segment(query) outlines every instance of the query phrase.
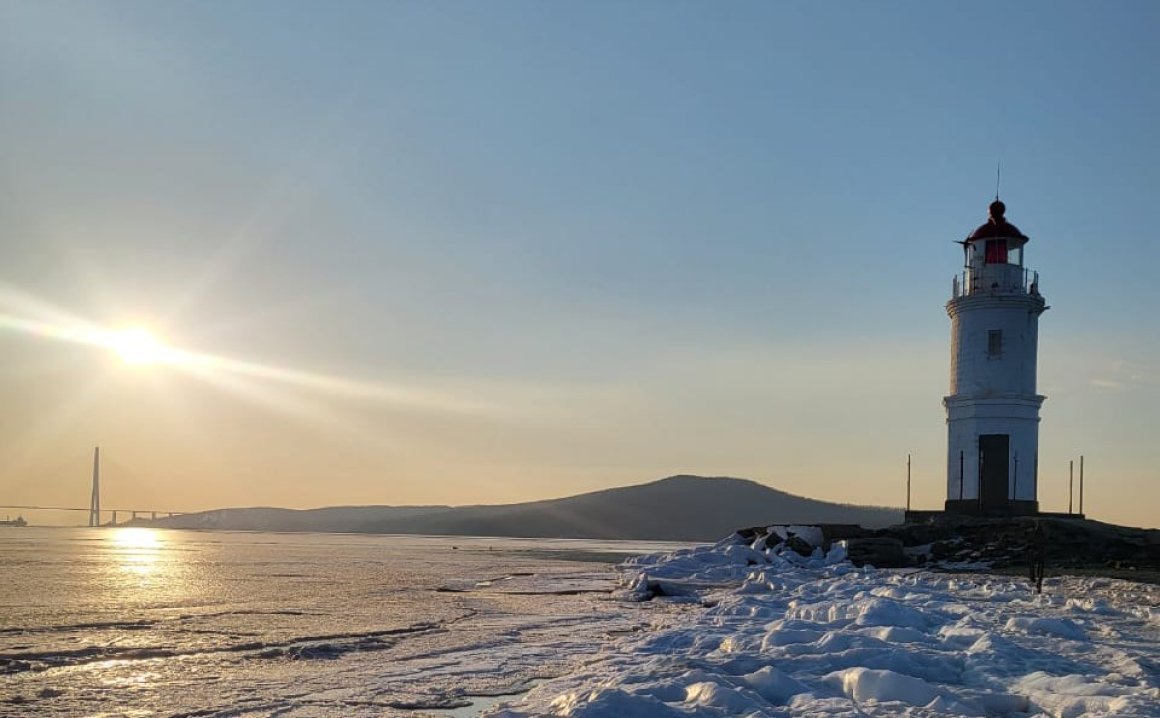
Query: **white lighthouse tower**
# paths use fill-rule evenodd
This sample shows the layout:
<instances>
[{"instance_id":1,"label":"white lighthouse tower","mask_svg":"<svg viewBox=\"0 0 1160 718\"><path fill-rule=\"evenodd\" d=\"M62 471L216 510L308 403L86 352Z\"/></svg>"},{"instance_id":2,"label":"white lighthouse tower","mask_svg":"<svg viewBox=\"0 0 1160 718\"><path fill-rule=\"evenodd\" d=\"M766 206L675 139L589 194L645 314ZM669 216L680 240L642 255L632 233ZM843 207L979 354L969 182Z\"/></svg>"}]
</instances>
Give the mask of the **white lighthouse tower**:
<instances>
[{"instance_id":1,"label":"white lighthouse tower","mask_svg":"<svg viewBox=\"0 0 1160 718\"><path fill-rule=\"evenodd\" d=\"M1038 290L1038 275L1024 266L1024 250L1029 238L1004 218L1005 205L997 199L989 207L990 219L964 239L964 271L953 281L953 296L945 306L951 321L951 348L950 395L944 398L948 429L947 512L1007 515L1037 513L1037 489L1039 409L1045 397L1036 392L1038 316L1048 308Z\"/></svg>"}]
</instances>

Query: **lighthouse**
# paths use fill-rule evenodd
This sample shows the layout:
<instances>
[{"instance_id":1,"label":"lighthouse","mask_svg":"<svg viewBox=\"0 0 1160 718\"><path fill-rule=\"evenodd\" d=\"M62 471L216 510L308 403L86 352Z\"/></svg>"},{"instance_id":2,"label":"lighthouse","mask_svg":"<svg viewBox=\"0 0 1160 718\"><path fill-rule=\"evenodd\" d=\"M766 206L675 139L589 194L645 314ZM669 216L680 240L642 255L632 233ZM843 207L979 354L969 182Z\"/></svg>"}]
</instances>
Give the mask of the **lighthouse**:
<instances>
[{"instance_id":1,"label":"lighthouse","mask_svg":"<svg viewBox=\"0 0 1160 718\"><path fill-rule=\"evenodd\" d=\"M963 240L964 266L961 274L953 278L952 297L945 306L951 321L950 394L944 398L948 435L946 512L994 515L1037 514L1039 410L1045 397L1036 392L1038 317L1048 308L1039 290L1038 274L1024 266L1025 250L1029 238L1005 218L1006 207L998 198L989 205L989 219Z\"/></svg>"}]
</instances>

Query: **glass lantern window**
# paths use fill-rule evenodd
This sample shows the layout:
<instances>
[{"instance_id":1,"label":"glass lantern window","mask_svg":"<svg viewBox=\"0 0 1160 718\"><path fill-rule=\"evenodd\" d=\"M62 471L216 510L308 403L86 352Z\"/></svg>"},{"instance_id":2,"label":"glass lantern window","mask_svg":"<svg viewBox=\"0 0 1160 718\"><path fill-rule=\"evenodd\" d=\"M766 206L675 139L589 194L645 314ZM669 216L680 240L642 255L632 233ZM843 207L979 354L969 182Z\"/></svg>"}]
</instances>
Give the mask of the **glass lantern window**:
<instances>
[{"instance_id":1,"label":"glass lantern window","mask_svg":"<svg viewBox=\"0 0 1160 718\"><path fill-rule=\"evenodd\" d=\"M991 240L987 240L985 247L985 264L1004 264L1008 262L1008 252L1007 241L1003 239L995 239Z\"/></svg>"}]
</instances>

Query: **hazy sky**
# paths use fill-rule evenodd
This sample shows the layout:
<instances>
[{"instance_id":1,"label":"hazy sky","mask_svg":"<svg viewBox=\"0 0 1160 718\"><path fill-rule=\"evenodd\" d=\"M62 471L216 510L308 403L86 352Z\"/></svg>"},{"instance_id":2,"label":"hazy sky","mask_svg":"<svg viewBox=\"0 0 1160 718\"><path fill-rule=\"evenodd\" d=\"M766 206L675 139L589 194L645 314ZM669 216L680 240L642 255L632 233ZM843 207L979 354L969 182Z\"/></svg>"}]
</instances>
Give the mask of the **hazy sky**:
<instances>
[{"instance_id":1,"label":"hazy sky","mask_svg":"<svg viewBox=\"0 0 1160 718\"><path fill-rule=\"evenodd\" d=\"M682 473L745 476L794 493L832 500L902 505L907 452L914 455L914 505L935 508L943 502L950 325L944 307L963 256L955 242L985 219L1000 158L1009 218L1032 237L1026 256L1051 307L1040 321L1040 504L1066 509L1068 460L1086 455L1087 513L1126 524L1160 525L1160 247L1160 44L1160 6L1152 2L1087 3L295 2L71 2L0 0L0 502L86 505L92 446L102 445L106 507L192 510L229 505L496 503L560 496ZM197 360L136 364L68 336L92 328L146 327Z\"/></svg>"}]
</instances>

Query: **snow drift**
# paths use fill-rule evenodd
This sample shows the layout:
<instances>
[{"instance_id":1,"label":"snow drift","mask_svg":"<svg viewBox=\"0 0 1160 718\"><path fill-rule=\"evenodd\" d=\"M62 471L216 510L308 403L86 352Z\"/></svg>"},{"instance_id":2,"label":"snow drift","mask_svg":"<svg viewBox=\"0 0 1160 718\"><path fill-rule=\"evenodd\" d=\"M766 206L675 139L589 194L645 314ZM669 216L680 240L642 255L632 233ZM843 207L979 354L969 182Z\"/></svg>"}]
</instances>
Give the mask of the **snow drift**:
<instances>
[{"instance_id":1,"label":"snow drift","mask_svg":"<svg viewBox=\"0 0 1160 718\"><path fill-rule=\"evenodd\" d=\"M609 643L601 653L569 675L538 685L518 703L486 714L497 718L533 716L868 716L1160 716L1160 662L1156 658L1160 635L1160 587L1099 578L1051 578L1039 596L1023 581L1007 577L882 571L849 564L839 543L824 552L817 532L808 527L775 527L749 541L736 536L714 545L631 559L622 565L622 600L661 600L687 604L687 610L670 613L651 630Z\"/></svg>"}]
</instances>

